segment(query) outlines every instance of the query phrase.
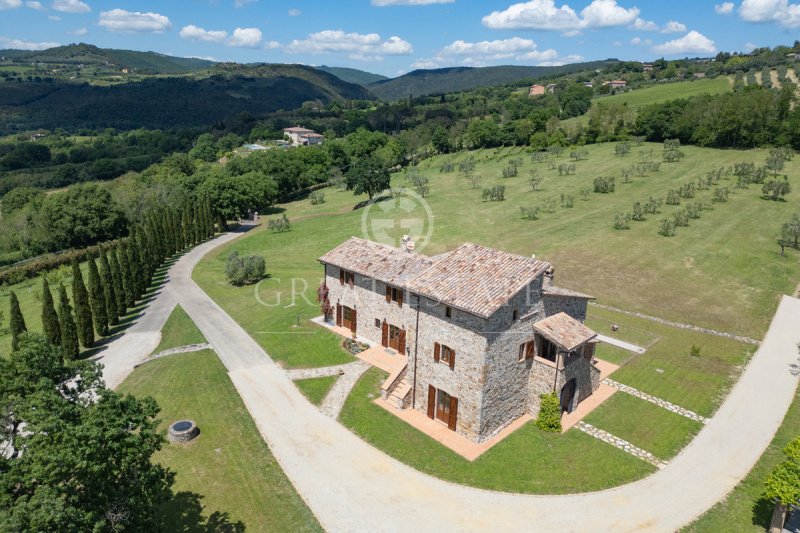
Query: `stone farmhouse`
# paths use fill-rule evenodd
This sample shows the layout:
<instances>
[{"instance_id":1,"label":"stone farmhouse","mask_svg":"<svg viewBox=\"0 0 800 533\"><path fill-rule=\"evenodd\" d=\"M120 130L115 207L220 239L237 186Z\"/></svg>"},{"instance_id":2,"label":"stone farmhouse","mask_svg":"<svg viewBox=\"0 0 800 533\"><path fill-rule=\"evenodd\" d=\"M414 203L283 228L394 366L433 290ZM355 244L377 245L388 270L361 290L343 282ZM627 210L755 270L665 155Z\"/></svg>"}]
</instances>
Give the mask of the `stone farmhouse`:
<instances>
[{"instance_id":1,"label":"stone farmhouse","mask_svg":"<svg viewBox=\"0 0 800 533\"><path fill-rule=\"evenodd\" d=\"M289 138L293 146L300 146L321 144L324 140L324 136L314 131L303 127L297 126L283 129L284 135Z\"/></svg>"},{"instance_id":2,"label":"stone farmhouse","mask_svg":"<svg viewBox=\"0 0 800 533\"><path fill-rule=\"evenodd\" d=\"M535 84L530 87L529 92L529 96L535 96L544 95L546 90L546 87L542 85L536 84Z\"/></svg>"},{"instance_id":3,"label":"stone farmhouse","mask_svg":"<svg viewBox=\"0 0 800 533\"><path fill-rule=\"evenodd\" d=\"M570 412L599 387L600 370L593 364L597 334L584 325L589 296L553 285L553 268L547 262L469 243L433 258L414 252L411 245L398 248L354 237L319 258L324 267L329 320L388 350L402 361L401 369L388 377L382 388L382 397L398 409L416 409L474 442L483 442L523 415L538 415L541 394L554 392L559 395L562 411Z\"/></svg>"}]
</instances>

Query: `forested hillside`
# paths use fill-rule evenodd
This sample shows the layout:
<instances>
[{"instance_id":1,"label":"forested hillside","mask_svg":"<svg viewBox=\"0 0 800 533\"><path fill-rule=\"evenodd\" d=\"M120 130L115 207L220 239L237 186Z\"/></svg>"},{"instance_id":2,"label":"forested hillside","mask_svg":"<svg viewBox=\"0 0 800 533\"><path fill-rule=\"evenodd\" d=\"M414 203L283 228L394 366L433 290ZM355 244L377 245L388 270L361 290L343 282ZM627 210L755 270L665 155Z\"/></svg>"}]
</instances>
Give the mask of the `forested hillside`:
<instances>
[{"instance_id":1,"label":"forested hillside","mask_svg":"<svg viewBox=\"0 0 800 533\"><path fill-rule=\"evenodd\" d=\"M344 81L361 85L366 86L373 83L389 79L385 76L352 68L340 67L331 67L323 65L319 67L315 67L319 70L330 73Z\"/></svg>"}]
</instances>

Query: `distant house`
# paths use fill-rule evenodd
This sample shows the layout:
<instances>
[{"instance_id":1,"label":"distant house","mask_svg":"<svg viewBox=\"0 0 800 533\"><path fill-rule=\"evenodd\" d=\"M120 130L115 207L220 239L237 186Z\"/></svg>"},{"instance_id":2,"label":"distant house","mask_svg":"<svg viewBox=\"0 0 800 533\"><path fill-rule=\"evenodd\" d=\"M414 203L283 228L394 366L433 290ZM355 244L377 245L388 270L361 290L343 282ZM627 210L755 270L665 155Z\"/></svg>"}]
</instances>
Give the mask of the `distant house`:
<instances>
[{"instance_id":1,"label":"distant house","mask_svg":"<svg viewBox=\"0 0 800 533\"><path fill-rule=\"evenodd\" d=\"M650 72L653 70L654 66L652 63L643 63L642 67L644 72Z\"/></svg>"},{"instance_id":2,"label":"distant house","mask_svg":"<svg viewBox=\"0 0 800 533\"><path fill-rule=\"evenodd\" d=\"M544 95L546 90L546 87L542 85L536 84L535 84L530 87L529 94L529 96L535 96Z\"/></svg>"},{"instance_id":3,"label":"distant house","mask_svg":"<svg viewBox=\"0 0 800 533\"><path fill-rule=\"evenodd\" d=\"M705 72L696 72L693 74L694 78L699 79L707 77Z\"/></svg>"},{"instance_id":4,"label":"distant house","mask_svg":"<svg viewBox=\"0 0 800 533\"><path fill-rule=\"evenodd\" d=\"M554 93L557 87L557 85L553 83L551 83L546 86L546 91L551 94Z\"/></svg>"},{"instance_id":5,"label":"distant house","mask_svg":"<svg viewBox=\"0 0 800 533\"><path fill-rule=\"evenodd\" d=\"M591 82L584 82L583 85L584 87L591 88L593 87L593 83Z\"/></svg>"},{"instance_id":6,"label":"distant house","mask_svg":"<svg viewBox=\"0 0 800 533\"><path fill-rule=\"evenodd\" d=\"M317 133L312 130L303 127L297 126L283 129L283 134L290 139L293 146L301 146L322 144L324 140L324 136Z\"/></svg>"},{"instance_id":7,"label":"distant house","mask_svg":"<svg viewBox=\"0 0 800 533\"><path fill-rule=\"evenodd\" d=\"M799 54L796 52L792 52L787 54L787 58L792 59L797 59L800 54Z\"/></svg>"},{"instance_id":8,"label":"distant house","mask_svg":"<svg viewBox=\"0 0 800 533\"><path fill-rule=\"evenodd\" d=\"M127 74L129 73L129 69L127 68L122 68L120 73Z\"/></svg>"},{"instance_id":9,"label":"distant house","mask_svg":"<svg viewBox=\"0 0 800 533\"><path fill-rule=\"evenodd\" d=\"M622 80L614 80L610 81L607 81L602 84L606 85L613 89L625 88L626 86L626 81Z\"/></svg>"}]
</instances>

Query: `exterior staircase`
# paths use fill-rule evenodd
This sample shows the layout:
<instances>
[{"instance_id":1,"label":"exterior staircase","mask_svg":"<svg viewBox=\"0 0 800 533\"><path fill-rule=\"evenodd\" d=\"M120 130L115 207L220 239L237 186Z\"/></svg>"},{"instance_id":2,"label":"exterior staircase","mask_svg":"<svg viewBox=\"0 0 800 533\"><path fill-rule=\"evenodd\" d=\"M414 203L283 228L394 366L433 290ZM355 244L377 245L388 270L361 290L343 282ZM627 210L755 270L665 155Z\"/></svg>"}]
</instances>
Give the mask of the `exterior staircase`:
<instances>
[{"instance_id":1,"label":"exterior staircase","mask_svg":"<svg viewBox=\"0 0 800 533\"><path fill-rule=\"evenodd\" d=\"M386 400L394 407L399 409L403 409L407 407L407 402L411 389L411 385L404 376L395 386L390 389Z\"/></svg>"}]
</instances>

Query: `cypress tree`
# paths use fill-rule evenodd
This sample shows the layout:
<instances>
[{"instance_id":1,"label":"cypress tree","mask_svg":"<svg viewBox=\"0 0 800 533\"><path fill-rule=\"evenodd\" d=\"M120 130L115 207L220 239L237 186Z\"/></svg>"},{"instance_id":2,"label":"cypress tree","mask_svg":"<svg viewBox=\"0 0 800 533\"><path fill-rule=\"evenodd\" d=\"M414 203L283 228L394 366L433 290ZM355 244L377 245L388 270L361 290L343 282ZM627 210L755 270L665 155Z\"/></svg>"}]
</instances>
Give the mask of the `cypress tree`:
<instances>
[{"instance_id":1,"label":"cypress tree","mask_svg":"<svg viewBox=\"0 0 800 533\"><path fill-rule=\"evenodd\" d=\"M144 276L141 258L136 237L136 229L134 226L127 240L127 250L129 267L131 272L131 283L133 290L134 300L139 300L143 292L143 282Z\"/></svg>"},{"instance_id":2,"label":"cypress tree","mask_svg":"<svg viewBox=\"0 0 800 533\"><path fill-rule=\"evenodd\" d=\"M210 202L209 200L206 200L204 204L205 207L207 230L209 238L214 236L215 232L214 220Z\"/></svg>"},{"instance_id":3,"label":"cypress tree","mask_svg":"<svg viewBox=\"0 0 800 533\"><path fill-rule=\"evenodd\" d=\"M181 223L181 228L183 248L184 249L190 246L191 244L189 216L188 215L188 211L185 207L182 212Z\"/></svg>"},{"instance_id":4,"label":"cypress tree","mask_svg":"<svg viewBox=\"0 0 800 533\"><path fill-rule=\"evenodd\" d=\"M140 296L147 292L150 284L151 275L150 274L150 261L148 255L147 237L140 226L135 233L135 239L138 256L142 266L139 273L140 277L139 280Z\"/></svg>"},{"instance_id":5,"label":"cypress tree","mask_svg":"<svg viewBox=\"0 0 800 533\"><path fill-rule=\"evenodd\" d=\"M117 257L116 247L112 247L109 251L108 262L113 283L113 293L115 298L116 310L116 316L120 317L124 316L127 310L125 289L123 280Z\"/></svg>"},{"instance_id":6,"label":"cypress tree","mask_svg":"<svg viewBox=\"0 0 800 533\"><path fill-rule=\"evenodd\" d=\"M12 338L12 351L17 351L19 348L19 339L22 333L27 332L25 321L20 308L18 299L14 291L10 291L10 326Z\"/></svg>"},{"instance_id":7,"label":"cypress tree","mask_svg":"<svg viewBox=\"0 0 800 533\"><path fill-rule=\"evenodd\" d=\"M65 357L69 359L75 359L79 354L79 346L77 328L71 307L68 299L66 290L63 284L59 284L59 317L62 351Z\"/></svg>"},{"instance_id":8,"label":"cypress tree","mask_svg":"<svg viewBox=\"0 0 800 533\"><path fill-rule=\"evenodd\" d=\"M92 321L92 311L89 300L89 296L85 285L83 279L77 259L73 258L72 263L72 273L73 277L72 286L73 300L75 308L75 313L78 336L81 345L85 348L90 348L94 343L94 331Z\"/></svg>"},{"instance_id":9,"label":"cypress tree","mask_svg":"<svg viewBox=\"0 0 800 533\"><path fill-rule=\"evenodd\" d=\"M134 306L135 300L133 275L130 266L126 243L122 241L120 241L116 250L117 260L123 283L123 291L125 298L126 310Z\"/></svg>"},{"instance_id":10,"label":"cypress tree","mask_svg":"<svg viewBox=\"0 0 800 533\"><path fill-rule=\"evenodd\" d=\"M42 331L47 341L54 346L61 346L61 334L58 314L57 314L47 278L43 276L42 299Z\"/></svg>"},{"instance_id":11,"label":"cypress tree","mask_svg":"<svg viewBox=\"0 0 800 533\"><path fill-rule=\"evenodd\" d=\"M99 270L104 296L108 321L109 325L117 325L119 321L115 284L108 260L105 250L99 251Z\"/></svg>"},{"instance_id":12,"label":"cypress tree","mask_svg":"<svg viewBox=\"0 0 800 533\"><path fill-rule=\"evenodd\" d=\"M195 238L195 243L200 243L203 239L204 232L203 227L200 216L200 211L199 206L195 203L193 210L193 226Z\"/></svg>"},{"instance_id":13,"label":"cypress tree","mask_svg":"<svg viewBox=\"0 0 800 533\"><path fill-rule=\"evenodd\" d=\"M108 335L108 320L105 296L101 280L95 259L90 253L87 257L88 269L88 276L90 303L95 330L102 338Z\"/></svg>"}]
</instances>

